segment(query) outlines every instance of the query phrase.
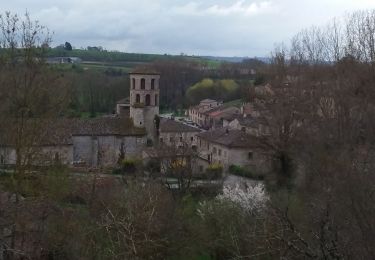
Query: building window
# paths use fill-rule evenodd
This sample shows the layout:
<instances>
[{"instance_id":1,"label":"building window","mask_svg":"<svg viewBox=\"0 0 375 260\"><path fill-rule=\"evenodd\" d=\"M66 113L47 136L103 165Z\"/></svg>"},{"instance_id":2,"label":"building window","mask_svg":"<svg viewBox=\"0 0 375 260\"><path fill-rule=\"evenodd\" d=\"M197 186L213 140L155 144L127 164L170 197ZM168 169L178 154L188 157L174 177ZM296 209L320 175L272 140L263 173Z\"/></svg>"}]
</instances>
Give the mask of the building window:
<instances>
[{"instance_id":1,"label":"building window","mask_svg":"<svg viewBox=\"0 0 375 260\"><path fill-rule=\"evenodd\" d=\"M199 167L199 172L203 172L203 166L201 164Z\"/></svg>"},{"instance_id":2,"label":"building window","mask_svg":"<svg viewBox=\"0 0 375 260\"><path fill-rule=\"evenodd\" d=\"M145 80L143 77L141 80L141 89L144 90L145 88Z\"/></svg>"},{"instance_id":3,"label":"building window","mask_svg":"<svg viewBox=\"0 0 375 260\"><path fill-rule=\"evenodd\" d=\"M155 79L152 79L151 82L151 89L154 90L155 88Z\"/></svg>"},{"instance_id":4,"label":"building window","mask_svg":"<svg viewBox=\"0 0 375 260\"><path fill-rule=\"evenodd\" d=\"M174 138L172 137L170 137L170 141L171 143L174 142Z\"/></svg>"},{"instance_id":5,"label":"building window","mask_svg":"<svg viewBox=\"0 0 375 260\"><path fill-rule=\"evenodd\" d=\"M3 164L1 165L5 164L5 160L3 155L1 155L0 158L0 164Z\"/></svg>"},{"instance_id":6,"label":"building window","mask_svg":"<svg viewBox=\"0 0 375 260\"><path fill-rule=\"evenodd\" d=\"M198 146L194 145L192 146L192 150L196 152L197 151L197 147Z\"/></svg>"},{"instance_id":7,"label":"building window","mask_svg":"<svg viewBox=\"0 0 375 260\"><path fill-rule=\"evenodd\" d=\"M217 150L215 146L213 149L213 154L215 154L216 156Z\"/></svg>"},{"instance_id":8,"label":"building window","mask_svg":"<svg viewBox=\"0 0 375 260\"><path fill-rule=\"evenodd\" d=\"M180 140L181 143L183 141L183 137L181 135Z\"/></svg>"},{"instance_id":9,"label":"building window","mask_svg":"<svg viewBox=\"0 0 375 260\"><path fill-rule=\"evenodd\" d=\"M160 138L160 143L163 143L163 138Z\"/></svg>"},{"instance_id":10,"label":"building window","mask_svg":"<svg viewBox=\"0 0 375 260\"><path fill-rule=\"evenodd\" d=\"M136 103L140 103L140 94L136 94Z\"/></svg>"},{"instance_id":11,"label":"building window","mask_svg":"<svg viewBox=\"0 0 375 260\"><path fill-rule=\"evenodd\" d=\"M253 152L248 152L248 159L251 160L253 159Z\"/></svg>"},{"instance_id":12,"label":"building window","mask_svg":"<svg viewBox=\"0 0 375 260\"><path fill-rule=\"evenodd\" d=\"M144 105L149 106L151 105L150 95L148 93L145 98L145 102L146 104Z\"/></svg>"},{"instance_id":13,"label":"building window","mask_svg":"<svg viewBox=\"0 0 375 260\"><path fill-rule=\"evenodd\" d=\"M155 106L158 106L158 96L156 93L155 98L155 103L154 101Z\"/></svg>"},{"instance_id":14,"label":"building window","mask_svg":"<svg viewBox=\"0 0 375 260\"><path fill-rule=\"evenodd\" d=\"M132 82L132 88L135 89L135 79L133 77Z\"/></svg>"},{"instance_id":15,"label":"building window","mask_svg":"<svg viewBox=\"0 0 375 260\"><path fill-rule=\"evenodd\" d=\"M218 154L220 157L222 152L221 149L218 149Z\"/></svg>"},{"instance_id":16,"label":"building window","mask_svg":"<svg viewBox=\"0 0 375 260\"><path fill-rule=\"evenodd\" d=\"M194 141L194 137L192 137L190 139L192 143Z\"/></svg>"}]
</instances>

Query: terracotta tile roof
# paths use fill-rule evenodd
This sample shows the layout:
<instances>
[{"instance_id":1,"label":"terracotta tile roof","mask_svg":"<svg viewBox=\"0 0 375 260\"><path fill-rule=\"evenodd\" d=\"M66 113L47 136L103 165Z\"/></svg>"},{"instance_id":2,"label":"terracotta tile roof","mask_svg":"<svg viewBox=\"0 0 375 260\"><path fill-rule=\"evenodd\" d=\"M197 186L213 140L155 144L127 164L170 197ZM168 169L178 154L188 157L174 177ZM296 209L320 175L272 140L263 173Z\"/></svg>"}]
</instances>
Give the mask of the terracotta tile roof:
<instances>
[{"instance_id":1,"label":"terracotta tile roof","mask_svg":"<svg viewBox=\"0 0 375 260\"><path fill-rule=\"evenodd\" d=\"M237 115L240 113L240 109L239 109L236 107L228 107L221 106L214 108L205 112L204 113L204 114L214 118L216 117L220 118L224 116L228 116Z\"/></svg>"},{"instance_id":2,"label":"terracotta tile roof","mask_svg":"<svg viewBox=\"0 0 375 260\"><path fill-rule=\"evenodd\" d=\"M161 118L160 125L160 132L164 133L169 132L199 132L202 131L198 128L190 126L174 120L163 118Z\"/></svg>"},{"instance_id":3,"label":"terracotta tile roof","mask_svg":"<svg viewBox=\"0 0 375 260\"><path fill-rule=\"evenodd\" d=\"M255 137L244 132L240 130L236 130L227 128L222 128L214 130L200 133L197 136L207 141L215 143L231 148L255 148L259 147L258 139Z\"/></svg>"}]
</instances>

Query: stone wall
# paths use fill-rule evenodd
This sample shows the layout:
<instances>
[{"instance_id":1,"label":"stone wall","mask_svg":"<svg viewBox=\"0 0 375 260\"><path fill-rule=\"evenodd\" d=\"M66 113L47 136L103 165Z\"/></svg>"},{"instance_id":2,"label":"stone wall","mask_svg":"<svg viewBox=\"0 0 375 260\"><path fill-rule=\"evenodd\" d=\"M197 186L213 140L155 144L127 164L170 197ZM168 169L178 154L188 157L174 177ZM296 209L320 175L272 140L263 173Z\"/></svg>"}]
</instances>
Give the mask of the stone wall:
<instances>
[{"instance_id":1,"label":"stone wall","mask_svg":"<svg viewBox=\"0 0 375 260\"><path fill-rule=\"evenodd\" d=\"M133 121L134 126L140 128L141 128L145 127L144 110L145 109L141 108L130 107L130 115Z\"/></svg>"},{"instance_id":2,"label":"stone wall","mask_svg":"<svg viewBox=\"0 0 375 260\"><path fill-rule=\"evenodd\" d=\"M33 148L31 153L32 155L32 165L48 165L53 163L57 160L63 164L70 165L73 161L73 145L60 145L58 146L47 146L37 147ZM6 147L4 148L0 148L0 163L7 165L12 165L16 164L16 158L17 158L15 149L11 147Z\"/></svg>"},{"instance_id":3,"label":"stone wall","mask_svg":"<svg viewBox=\"0 0 375 260\"><path fill-rule=\"evenodd\" d=\"M143 149L146 143L145 137L139 137L129 136L125 137L115 136L99 136L95 137L87 136L73 136L74 150L74 161L79 162L77 161L85 162L89 166L115 166L118 160L122 144L123 144L123 149L125 156L134 157L140 157Z\"/></svg>"},{"instance_id":4,"label":"stone wall","mask_svg":"<svg viewBox=\"0 0 375 260\"><path fill-rule=\"evenodd\" d=\"M198 139L198 150L201 157L207 160L209 159L211 163L218 163L222 165L225 171L228 171L230 165L235 165L247 168L255 173L262 174L267 174L271 169L271 163L268 156L258 149L250 148L231 148L218 144L201 139Z\"/></svg>"},{"instance_id":5,"label":"stone wall","mask_svg":"<svg viewBox=\"0 0 375 260\"><path fill-rule=\"evenodd\" d=\"M196 135L201 131L196 131L198 132L160 132L159 139L159 143L163 143L167 145L176 145L178 146L182 144L187 144L191 147L197 145L197 137Z\"/></svg>"}]
</instances>

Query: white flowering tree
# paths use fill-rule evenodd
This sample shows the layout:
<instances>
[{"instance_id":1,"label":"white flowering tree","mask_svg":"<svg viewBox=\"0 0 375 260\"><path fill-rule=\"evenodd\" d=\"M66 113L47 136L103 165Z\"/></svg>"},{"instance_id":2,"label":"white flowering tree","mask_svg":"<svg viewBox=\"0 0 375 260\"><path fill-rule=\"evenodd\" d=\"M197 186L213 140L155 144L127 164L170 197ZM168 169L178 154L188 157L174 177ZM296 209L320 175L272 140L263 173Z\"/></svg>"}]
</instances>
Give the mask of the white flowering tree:
<instances>
[{"instance_id":1,"label":"white flowering tree","mask_svg":"<svg viewBox=\"0 0 375 260\"><path fill-rule=\"evenodd\" d=\"M264 185L262 183L258 183L254 185L250 185L245 188L241 188L237 183L235 186L224 186L223 193L217 196L217 199L223 201L230 201L236 204L246 211L250 213L255 213L261 210L265 207L267 200L268 202L268 197L266 193Z\"/></svg>"}]
</instances>

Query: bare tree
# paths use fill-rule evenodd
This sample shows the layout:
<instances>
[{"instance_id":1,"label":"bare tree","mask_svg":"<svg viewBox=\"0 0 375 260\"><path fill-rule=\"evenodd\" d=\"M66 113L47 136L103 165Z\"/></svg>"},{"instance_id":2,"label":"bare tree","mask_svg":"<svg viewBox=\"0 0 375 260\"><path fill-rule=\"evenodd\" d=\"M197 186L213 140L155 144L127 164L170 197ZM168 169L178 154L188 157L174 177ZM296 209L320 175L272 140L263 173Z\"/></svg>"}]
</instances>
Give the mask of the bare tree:
<instances>
[{"instance_id":1,"label":"bare tree","mask_svg":"<svg viewBox=\"0 0 375 260\"><path fill-rule=\"evenodd\" d=\"M20 208L20 197L23 185L30 171L30 167L41 155L41 146L45 141L51 120L61 113L66 101L67 94L63 77L45 63L44 56L51 39L48 30L37 22L32 21L27 13L22 17L7 12L0 16L0 94L0 121L1 125L0 134L1 149L10 153L14 159L14 170L11 176L11 189L15 195L11 221L9 225L10 234L5 245L5 254L12 258L18 254L22 254L22 247L19 243L18 231L22 216L18 209Z\"/></svg>"}]
</instances>

